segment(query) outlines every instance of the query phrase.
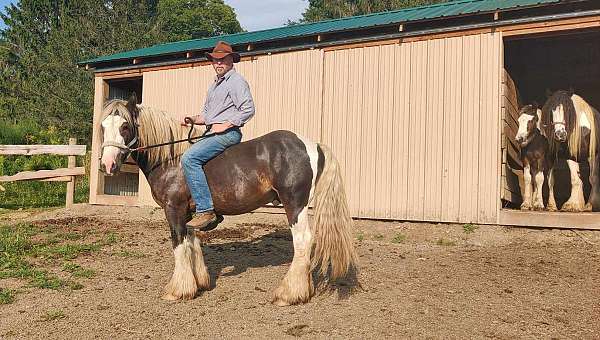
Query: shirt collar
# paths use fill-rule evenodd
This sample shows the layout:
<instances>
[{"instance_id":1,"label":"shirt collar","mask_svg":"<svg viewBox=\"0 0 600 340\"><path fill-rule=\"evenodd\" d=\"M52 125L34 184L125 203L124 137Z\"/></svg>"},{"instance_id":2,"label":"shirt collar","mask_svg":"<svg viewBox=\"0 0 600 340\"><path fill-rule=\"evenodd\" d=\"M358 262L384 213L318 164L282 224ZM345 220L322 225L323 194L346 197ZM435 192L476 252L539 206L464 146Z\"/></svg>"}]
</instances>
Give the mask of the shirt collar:
<instances>
[{"instance_id":1,"label":"shirt collar","mask_svg":"<svg viewBox=\"0 0 600 340\"><path fill-rule=\"evenodd\" d=\"M227 72L222 78L219 78L217 75L215 78L215 82L220 82L226 80L227 80L231 77L234 72L235 74L235 68L233 68Z\"/></svg>"}]
</instances>

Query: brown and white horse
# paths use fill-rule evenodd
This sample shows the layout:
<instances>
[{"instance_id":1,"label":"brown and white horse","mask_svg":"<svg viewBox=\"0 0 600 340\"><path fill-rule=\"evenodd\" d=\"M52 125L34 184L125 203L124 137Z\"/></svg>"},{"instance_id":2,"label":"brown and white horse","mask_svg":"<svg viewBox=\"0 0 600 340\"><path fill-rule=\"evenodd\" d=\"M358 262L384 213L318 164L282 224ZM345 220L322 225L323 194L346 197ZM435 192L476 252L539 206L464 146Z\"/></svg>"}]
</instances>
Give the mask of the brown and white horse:
<instances>
[{"instance_id":1,"label":"brown and white horse","mask_svg":"<svg viewBox=\"0 0 600 340\"><path fill-rule=\"evenodd\" d=\"M586 210L600 211L600 194L598 176L600 169L599 160L597 156L597 147L600 135L598 131L600 122L600 114L582 98L570 91L559 90L553 93L546 102L542 109L542 114L545 133L549 140L549 162L552 170L559 158L566 159L570 171L571 185L571 191L569 199L562 206L562 211L580 212ZM584 197L583 184L580 172L580 165L584 162L589 162L591 192L587 204ZM548 210L557 210L554 196L554 178L553 169L549 174L549 195Z\"/></svg>"},{"instance_id":2,"label":"brown and white horse","mask_svg":"<svg viewBox=\"0 0 600 340\"><path fill-rule=\"evenodd\" d=\"M521 206L521 210L544 210L543 195L543 185L547 176L548 166L547 158L548 154L548 139L542 134L541 119L542 111L535 105L527 105L520 109L518 121L519 125L515 140L520 146L520 157L523 165L524 173L524 193L523 202Z\"/></svg>"},{"instance_id":3,"label":"brown and white horse","mask_svg":"<svg viewBox=\"0 0 600 340\"><path fill-rule=\"evenodd\" d=\"M357 259L351 234L352 221L350 217L339 165L331 152L326 146L309 141L289 131L275 131L261 137L233 146L206 164L205 171L213 198L216 213L220 215L235 215L250 212L267 203L277 200L283 204L293 236L294 257L288 272L274 292L272 302L278 305L288 305L308 302L314 293L312 270L320 268L321 277L328 275L330 280L342 277L355 267ZM170 228L175 261L175 267L171 280L165 287L164 300L193 299L199 290L209 290L210 278L203 257L200 241L186 225L194 206L180 163L180 157L189 146L187 142L140 151L132 149L186 138L188 131L166 113L152 108L137 105L133 95L129 101L111 100L104 106L102 123L103 139L101 166L110 173L116 172L130 153L149 182L155 201L164 209ZM308 206L312 201L314 208L313 226L309 224Z\"/></svg>"}]
</instances>

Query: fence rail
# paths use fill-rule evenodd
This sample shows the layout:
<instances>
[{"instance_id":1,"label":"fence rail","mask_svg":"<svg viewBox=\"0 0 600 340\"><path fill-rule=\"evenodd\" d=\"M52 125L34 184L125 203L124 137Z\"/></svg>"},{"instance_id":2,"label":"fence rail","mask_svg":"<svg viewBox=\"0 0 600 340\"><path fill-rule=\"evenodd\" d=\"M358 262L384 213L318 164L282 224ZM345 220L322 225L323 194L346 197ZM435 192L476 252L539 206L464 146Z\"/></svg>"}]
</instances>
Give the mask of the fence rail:
<instances>
[{"instance_id":1,"label":"fence rail","mask_svg":"<svg viewBox=\"0 0 600 340\"><path fill-rule=\"evenodd\" d=\"M69 145L0 145L0 155L24 155L26 156L48 154L64 156L68 156L68 167L53 170L23 171L11 176L0 176L0 182L11 182L18 181L35 180L53 182L67 182L66 205L68 207L72 206L74 202L74 197L76 176L85 175L85 167L76 167L76 156L82 156L86 154L86 145L76 145L76 138L69 138ZM1 185L0 190L5 190Z\"/></svg>"}]
</instances>

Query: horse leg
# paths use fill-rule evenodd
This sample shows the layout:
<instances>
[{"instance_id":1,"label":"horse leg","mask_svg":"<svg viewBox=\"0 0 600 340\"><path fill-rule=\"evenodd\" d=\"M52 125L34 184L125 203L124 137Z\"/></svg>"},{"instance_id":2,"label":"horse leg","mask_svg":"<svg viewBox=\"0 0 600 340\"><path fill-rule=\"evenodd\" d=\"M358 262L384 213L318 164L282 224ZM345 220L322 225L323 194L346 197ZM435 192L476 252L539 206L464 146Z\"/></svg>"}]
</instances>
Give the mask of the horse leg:
<instances>
[{"instance_id":1,"label":"horse leg","mask_svg":"<svg viewBox=\"0 0 600 340\"><path fill-rule=\"evenodd\" d=\"M585 202L583 192L583 185L582 181L580 177L579 168L579 164L572 160L567 160L570 172L571 182L571 193L570 197L567 202L564 203L561 210L563 211L576 212L580 212L584 210Z\"/></svg>"},{"instance_id":2,"label":"horse leg","mask_svg":"<svg viewBox=\"0 0 600 340\"><path fill-rule=\"evenodd\" d=\"M590 160L590 180L591 190L589 200L590 206L591 204L592 211L600 211L600 180L599 176L600 168L600 153L597 153L594 160Z\"/></svg>"},{"instance_id":3,"label":"horse leg","mask_svg":"<svg viewBox=\"0 0 600 340\"><path fill-rule=\"evenodd\" d=\"M210 278L205 264L199 239L196 238L193 231L188 231L185 225L187 221L187 211L182 208L176 208L166 207L166 213L167 219L170 225L172 242L174 251L175 265L173 274L170 281L165 288L165 293L162 298L168 300L191 299L195 297L198 289L208 289L210 285Z\"/></svg>"},{"instance_id":4,"label":"horse leg","mask_svg":"<svg viewBox=\"0 0 600 340\"><path fill-rule=\"evenodd\" d=\"M314 288L311 275L311 255L313 236L311 232L308 215L308 209L306 206L300 209L292 207L284 203L290 224L293 237L294 254L292 262L290 267L284 278L274 292L272 303L280 306L284 306L308 302L314 293Z\"/></svg>"},{"instance_id":5,"label":"horse leg","mask_svg":"<svg viewBox=\"0 0 600 340\"><path fill-rule=\"evenodd\" d=\"M538 170L537 173L536 172L534 176L535 182L535 187L533 193L534 198L533 199L533 209L538 211L544 209L543 198L542 194L543 194L544 172Z\"/></svg>"},{"instance_id":6,"label":"horse leg","mask_svg":"<svg viewBox=\"0 0 600 340\"><path fill-rule=\"evenodd\" d=\"M521 210L530 210L532 207L531 201L532 199L532 180L531 169L529 164L527 164L524 168L524 194L523 201L521 205Z\"/></svg>"},{"instance_id":7,"label":"horse leg","mask_svg":"<svg viewBox=\"0 0 600 340\"><path fill-rule=\"evenodd\" d=\"M554 195L554 183L553 166L549 171L548 179L549 195L547 209L549 211L558 211L557 207L556 202Z\"/></svg>"}]
</instances>

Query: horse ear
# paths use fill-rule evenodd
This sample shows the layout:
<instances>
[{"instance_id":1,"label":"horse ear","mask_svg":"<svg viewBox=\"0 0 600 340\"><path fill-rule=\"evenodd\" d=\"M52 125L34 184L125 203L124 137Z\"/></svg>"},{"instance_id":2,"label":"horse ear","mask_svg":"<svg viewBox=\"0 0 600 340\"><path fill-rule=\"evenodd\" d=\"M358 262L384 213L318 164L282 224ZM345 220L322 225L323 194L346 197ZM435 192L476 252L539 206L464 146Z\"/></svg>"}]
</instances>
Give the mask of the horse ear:
<instances>
[{"instance_id":1,"label":"horse ear","mask_svg":"<svg viewBox=\"0 0 600 340\"><path fill-rule=\"evenodd\" d=\"M532 105L533 110L537 110L539 107L539 103L538 105L537 101L533 101L531 105Z\"/></svg>"},{"instance_id":2,"label":"horse ear","mask_svg":"<svg viewBox=\"0 0 600 340\"><path fill-rule=\"evenodd\" d=\"M139 115L139 111L137 105L137 96L135 92L132 92L132 93L127 103L126 107L129 112L136 121Z\"/></svg>"}]
</instances>

